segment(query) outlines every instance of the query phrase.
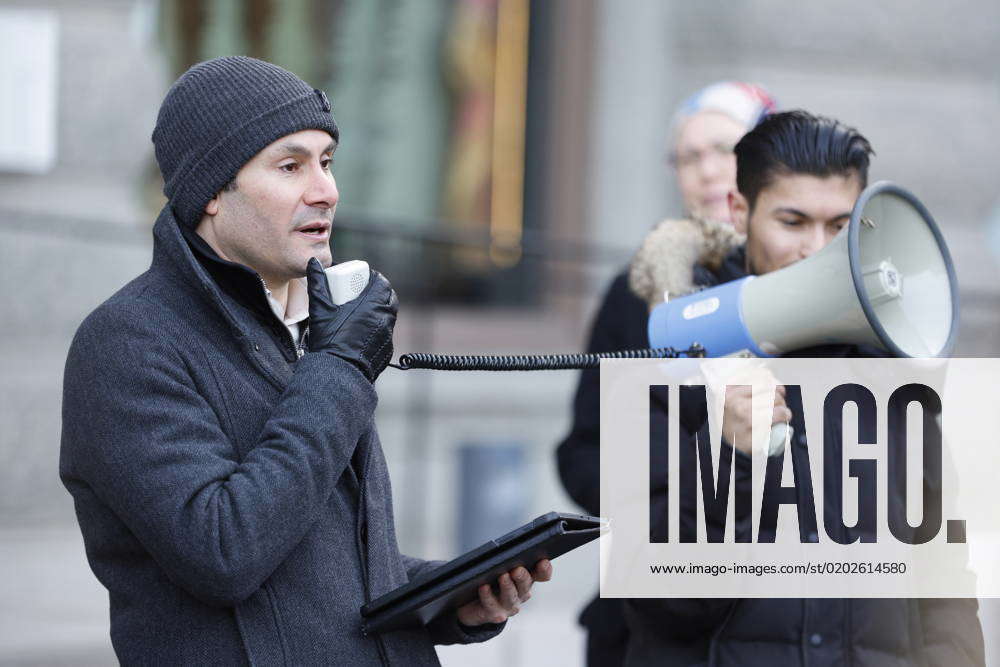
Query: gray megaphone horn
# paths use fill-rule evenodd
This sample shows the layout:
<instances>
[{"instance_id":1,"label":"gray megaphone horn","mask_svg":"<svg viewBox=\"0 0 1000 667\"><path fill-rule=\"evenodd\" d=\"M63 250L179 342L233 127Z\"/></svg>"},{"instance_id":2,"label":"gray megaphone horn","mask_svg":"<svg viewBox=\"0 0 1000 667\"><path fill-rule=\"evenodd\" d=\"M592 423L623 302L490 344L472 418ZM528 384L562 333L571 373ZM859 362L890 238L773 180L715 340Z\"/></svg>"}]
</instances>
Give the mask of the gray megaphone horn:
<instances>
[{"instance_id":1,"label":"gray megaphone horn","mask_svg":"<svg viewBox=\"0 0 1000 667\"><path fill-rule=\"evenodd\" d=\"M958 317L958 293L954 268L947 246L932 216L914 195L893 183L882 181L865 188L856 202L848 225L821 251L790 266L761 276L751 276L656 305L649 316L648 335L651 347L686 348L699 342L711 358L741 353L770 357L821 344L864 344L879 347L898 357L946 357L954 346Z\"/></svg>"}]
</instances>

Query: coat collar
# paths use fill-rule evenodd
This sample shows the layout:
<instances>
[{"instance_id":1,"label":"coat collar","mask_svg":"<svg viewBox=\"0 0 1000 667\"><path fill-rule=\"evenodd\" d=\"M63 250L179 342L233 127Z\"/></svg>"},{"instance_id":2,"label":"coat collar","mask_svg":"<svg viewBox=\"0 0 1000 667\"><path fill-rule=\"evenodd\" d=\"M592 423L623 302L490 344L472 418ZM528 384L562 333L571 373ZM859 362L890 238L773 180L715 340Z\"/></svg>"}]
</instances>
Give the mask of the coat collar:
<instances>
[{"instance_id":1,"label":"coat collar","mask_svg":"<svg viewBox=\"0 0 1000 667\"><path fill-rule=\"evenodd\" d=\"M154 266L158 263L170 266L171 274L181 279L188 287L206 295L211 303L236 324L237 319L223 297L223 294L271 324L270 320L276 317L268 302L261 277L250 267L221 258L204 239L192 230L183 229L167 205L160 213L154 226Z\"/></svg>"},{"instance_id":2,"label":"coat collar","mask_svg":"<svg viewBox=\"0 0 1000 667\"><path fill-rule=\"evenodd\" d=\"M163 270L172 281L181 285L188 291L201 295L216 310L223 316L239 338L245 337L245 333L231 309L225 302L217 285L205 267L195 257L192 249L185 239L168 203L161 209L153 228L154 242L152 268Z\"/></svg>"},{"instance_id":3,"label":"coat collar","mask_svg":"<svg viewBox=\"0 0 1000 667\"><path fill-rule=\"evenodd\" d=\"M255 364L282 389L290 378L289 360L266 353L273 346L261 345L260 336L267 335L262 329L261 322L283 327L269 306L259 276L248 267L221 259L197 234L190 234L195 240L189 241L167 204L160 212L153 229L154 243L152 268L161 272L174 284L188 293L191 299L203 299L211 309L220 315L230 328L238 346L250 356ZM279 355L278 348L274 346L274 352Z\"/></svg>"},{"instance_id":4,"label":"coat collar","mask_svg":"<svg viewBox=\"0 0 1000 667\"><path fill-rule=\"evenodd\" d=\"M703 286L698 279L696 267L703 267L718 277L724 276L741 277L746 274L738 264L742 260L745 237L737 233L732 226L725 223L700 220L679 219L662 221L647 235L632 261L629 273L629 289L648 304L662 303L665 293L674 298L688 294Z\"/></svg>"}]
</instances>

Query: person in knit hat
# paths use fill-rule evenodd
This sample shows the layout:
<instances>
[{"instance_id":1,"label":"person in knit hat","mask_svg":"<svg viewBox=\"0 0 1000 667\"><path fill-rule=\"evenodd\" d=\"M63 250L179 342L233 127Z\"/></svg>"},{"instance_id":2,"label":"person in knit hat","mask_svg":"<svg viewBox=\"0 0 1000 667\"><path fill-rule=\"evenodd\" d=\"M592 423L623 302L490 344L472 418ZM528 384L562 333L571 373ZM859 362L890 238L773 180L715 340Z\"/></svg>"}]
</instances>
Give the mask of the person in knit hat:
<instances>
[{"instance_id":1,"label":"person in knit hat","mask_svg":"<svg viewBox=\"0 0 1000 667\"><path fill-rule=\"evenodd\" d=\"M736 163L733 148L742 136L776 108L776 104L768 92L758 85L740 82L727 81L711 84L686 99L678 108L671 123L669 161L673 167L686 214L693 218L730 222L727 195L735 186Z\"/></svg>"},{"instance_id":2,"label":"person in knit hat","mask_svg":"<svg viewBox=\"0 0 1000 667\"><path fill-rule=\"evenodd\" d=\"M327 96L278 66L248 57L224 57L195 65L173 84L162 103L152 137L167 199L155 225L151 267L94 310L78 328L65 365L60 477L73 498L90 566L109 594L112 643L121 664L316 665L437 665L434 644L479 642L496 635L529 596L533 582L551 577L551 565L544 559L530 572L520 566L479 591L479 598L420 626L365 637L359 608L437 565L400 554L395 537L388 474L372 415L377 401L374 383L390 361L398 298L386 279L373 270L362 294L339 307L332 303L323 268L331 263L330 231L339 196L330 165L340 137Z\"/></svg>"},{"instance_id":3,"label":"person in knit hat","mask_svg":"<svg viewBox=\"0 0 1000 667\"><path fill-rule=\"evenodd\" d=\"M731 224L727 195L736 185L736 162L733 148L742 136L776 107L768 91L757 85L738 82L719 82L706 87L684 100L674 113L667 127L668 143L667 157L674 174L687 219L668 220L659 224L677 237L676 247L681 255L689 248L705 246L725 248L740 234ZM596 369L582 371L573 404L573 421L570 431L557 448L557 460L560 477L569 495L591 514L599 515L599 374ZM647 348L646 323L648 314L646 302L630 290L627 270L622 270L607 289L589 336L587 352ZM579 622L587 628L587 664L593 667L614 667L623 663L628 636L621 600L595 598L582 612ZM670 269L680 273L677 284L693 287L690 265L677 260Z\"/></svg>"}]
</instances>

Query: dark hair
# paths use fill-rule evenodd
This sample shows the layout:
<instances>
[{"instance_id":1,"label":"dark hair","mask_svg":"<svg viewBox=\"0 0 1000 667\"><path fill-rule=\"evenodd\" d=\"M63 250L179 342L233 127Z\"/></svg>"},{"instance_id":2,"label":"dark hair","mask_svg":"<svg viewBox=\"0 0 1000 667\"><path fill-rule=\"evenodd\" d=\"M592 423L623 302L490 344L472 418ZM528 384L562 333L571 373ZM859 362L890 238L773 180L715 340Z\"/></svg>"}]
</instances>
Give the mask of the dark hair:
<instances>
[{"instance_id":1,"label":"dark hair","mask_svg":"<svg viewBox=\"0 0 1000 667\"><path fill-rule=\"evenodd\" d=\"M856 174L863 189L867 184L869 159L874 153L868 140L855 129L828 118L812 115L802 109L768 115L739 141L734 150L737 161L737 189L747 200L752 211L760 192L771 184L777 175L804 174L822 177Z\"/></svg>"},{"instance_id":2,"label":"dark hair","mask_svg":"<svg viewBox=\"0 0 1000 667\"><path fill-rule=\"evenodd\" d=\"M237 190L237 183L235 175L231 180L226 183L222 188L221 191L231 192Z\"/></svg>"}]
</instances>

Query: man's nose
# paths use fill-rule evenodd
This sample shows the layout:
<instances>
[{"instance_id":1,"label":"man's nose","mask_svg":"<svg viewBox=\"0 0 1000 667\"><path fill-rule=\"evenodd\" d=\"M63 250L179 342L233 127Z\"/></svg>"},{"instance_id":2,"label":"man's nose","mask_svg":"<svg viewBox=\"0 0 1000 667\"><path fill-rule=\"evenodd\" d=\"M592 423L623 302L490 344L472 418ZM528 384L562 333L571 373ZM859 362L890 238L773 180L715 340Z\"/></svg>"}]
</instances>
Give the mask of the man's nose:
<instances>
[{"instance_id":1,"label":"man's nose","mask_svg":"<svg viewBox=\"0 0 1000 667\"><path fill-rule=\"evenodd\" d=\"M817 252L825 246L829 240L826 235L826 231L822 225L816 225L804 236L800 250L800 255L802 259L809 257Z\"/></svg>"},{"instance_id":2,"label":"man's nose","mask_svg":"<svg viewBox=\"0 0 1000 667\"><path fill-rule=\"evenodd\" d=\"M327 170L317 166L312 172L310 184L305 194L304 199L305 203L311 206L327 208L333 208L339 202L339 192L333 175Z\"/></svg>"}]
</instances>

